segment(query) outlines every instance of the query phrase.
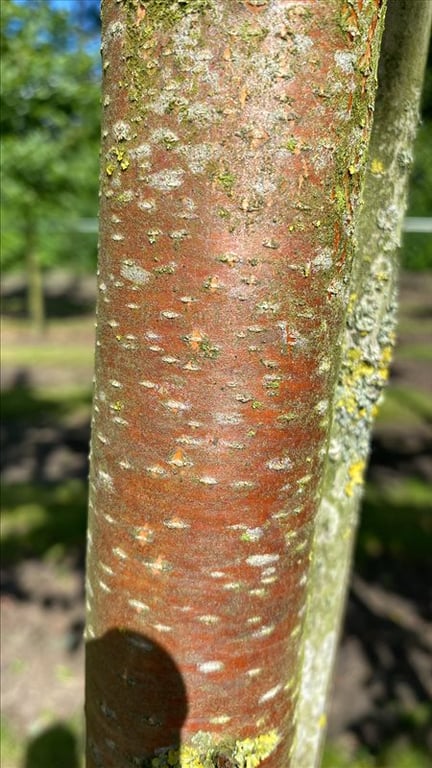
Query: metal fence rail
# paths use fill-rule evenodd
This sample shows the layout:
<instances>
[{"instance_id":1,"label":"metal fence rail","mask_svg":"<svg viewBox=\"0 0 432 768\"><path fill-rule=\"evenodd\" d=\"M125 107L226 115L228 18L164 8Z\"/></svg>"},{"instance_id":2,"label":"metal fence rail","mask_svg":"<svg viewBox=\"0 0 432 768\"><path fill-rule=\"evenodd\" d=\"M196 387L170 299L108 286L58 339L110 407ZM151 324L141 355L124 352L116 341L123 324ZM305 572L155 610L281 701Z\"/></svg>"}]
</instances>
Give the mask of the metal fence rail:
<instances>
[{"instance_id":1,"label":"metal fence rail","mask_svg":"<svg viewBox=\"0 0 432 768\"><path fill-rule=\"evenodd\" d=\"M424 233L432 233L432 218L420 217L407 217L404 222L403 229L405 232Z\"/></svg>"},{"instance_id":2,"label":"metal fence rail","mask_svg":"<svg viewBox=\"0 0 432 768\"><path fill-rule=\"evenodd\" d=\"M417 233L432 233L432 218L424 217L408 217L404 219L403 230L404 232ZM98 219L94 218L83 218L76 221L71 228L75 231L86 233L98 233Z\"/></svg>"}]
</instances>

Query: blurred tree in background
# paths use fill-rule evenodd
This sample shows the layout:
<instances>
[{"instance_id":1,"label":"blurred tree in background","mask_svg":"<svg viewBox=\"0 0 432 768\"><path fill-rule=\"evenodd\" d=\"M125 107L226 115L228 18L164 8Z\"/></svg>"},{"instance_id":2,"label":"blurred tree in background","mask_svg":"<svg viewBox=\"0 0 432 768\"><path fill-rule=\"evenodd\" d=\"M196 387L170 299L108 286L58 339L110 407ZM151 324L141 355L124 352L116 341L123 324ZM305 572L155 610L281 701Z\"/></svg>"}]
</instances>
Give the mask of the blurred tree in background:
<instances>
[{"instance_id":1,"label":"blurred tree in background","mask_svg":"<svg viewBox=\"0 0 432 768\"><path fill-rule=\"evenodd\" d=\"M81 218L95 217L97 213L99 123L99 104L98 3L94 1L68 3L5 0L1 5L1 30L0 39L2 91L1 95L2 173L3 185L2 202L3 242L1 262L3 269L17 268L26 270L28 282L28 309L35 327L41 331L44 323L42 268L65 265L74 270L95 264L95 240L77 232L77 221Z\"/></svg>"}]
</instances>

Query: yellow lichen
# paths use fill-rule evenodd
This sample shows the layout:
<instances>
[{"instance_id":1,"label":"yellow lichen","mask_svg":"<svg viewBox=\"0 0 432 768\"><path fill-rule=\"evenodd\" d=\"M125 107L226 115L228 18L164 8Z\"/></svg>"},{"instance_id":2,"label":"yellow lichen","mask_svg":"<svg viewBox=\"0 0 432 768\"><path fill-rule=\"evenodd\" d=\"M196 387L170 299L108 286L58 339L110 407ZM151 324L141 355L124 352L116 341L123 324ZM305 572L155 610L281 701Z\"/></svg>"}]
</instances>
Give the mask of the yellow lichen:
<instances>
[{"instance_id":1,"label":"yellow lichen","mask_svg":"<svg viewBox=\"0 0 432 768\"><path fill-rule=\"evenodd\" d=\"M378 372L378 376L384 381L387 381L389 377L389 371L387 367L382 367L384 368L380 368Z\"/></svg>"},{"instance_id":2,"label":"yellow lichen","mask_svg":"<svg viewBox=\"0 0 432 768\"><path fill-rule=\"evenodd\" d=\"M340 409L343 409L349 413L349 414L353 414L357 412L357 403L356 399L353 395L349 394L342 398L337 402L336 407Z\"/></svg>"},{"instance_id":3,"label":"yellow lichen","mask_svg":"<svg viewBox=\"0 0 432 768\"><path fill-rule=\"evenodd\" d=\"M117 147L111 147L108 153L108 157L112 158L110 163L109 161L105 168L105 171L108 176L112 176L117 167L116 162L123 172L128 168L130 164L130 160L128 154L125 149L121 149Z\"/></svg>"},{"instance_id":4,"label":"yellow lichen","mask_svg":"<svg viewBox=\"0 0 432 768\"><path fill-rule=\"evenodd\" d=\"M235 748L233 753L233 757L236 762L235 764L240 768L257 768L263 760L267 758L273 751L279 742L277 731L273 730L269 732L258 736L253 739L251 738L236 742Z\"/></svg>"},{"instance_id":5,"label":"yellow lichen","mask_svg":"<svg viewBox=\"0 0 432 768\"><path fill-rule=\"evenodd\" d=\"M350 497L352 497L356 486L362 485L363 481L364 472L366 464L365 460L361 459L352 464L349 468L348 472L349 480L345 486L345 494Z\"/></svg>"},{"instance_id":6,"label":"yellow lichen","mask_svg":"<svg viewBox=\"0 0 432 768\"><path fill-rule=\"evenodd\" d=\"M371 163L371 173L375 175L381 175L384 171L384 165L381 160L374 158Z\"/></svg>"},{"instance_id":7,"label":"yellow lichen","mask_svg":"<svg viewBox=\"0 0 432 768\"><path fill-rule=\"evenodd\" d=\"M348 303L347 312L350 316L355 308L358 297L358 295L356 292L352 292L350 295Z\"/></svg>"},{"instance_id":8,"label":"yellow lichen","mask_svg":"<svg viewBox=\"0 0 432 768\"><path fill-rule=\"evenodd\" d=\"M389 345L382 349L380 364L380 368L387 368L391 362L393 355L393 347Z\"/></svg>"},{"instance_id":9,"label":"yellow lichen","mask_svg":"<svg viewBox=\"0 0 432 768\"><path fill-rule=\"evenodd\" d=\"M215 744L210 733L199 733L193 738L194 744L182 745L178 748L171 748L151 759L151 768L212 768L220 763L219 757L226 757L234 768L256 768L271 754L278 744L280 739L276 730L273 730L255 737Z\"/></svg>"}]
</instances>

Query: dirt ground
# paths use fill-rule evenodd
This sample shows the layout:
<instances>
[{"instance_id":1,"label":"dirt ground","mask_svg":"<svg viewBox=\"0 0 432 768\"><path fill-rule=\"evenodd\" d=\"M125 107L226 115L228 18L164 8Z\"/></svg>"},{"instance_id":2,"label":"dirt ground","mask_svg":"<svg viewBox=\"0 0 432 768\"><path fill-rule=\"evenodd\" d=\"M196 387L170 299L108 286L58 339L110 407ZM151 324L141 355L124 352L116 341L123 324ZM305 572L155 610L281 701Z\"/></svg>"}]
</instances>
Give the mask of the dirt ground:
<instances>
[{"instance_id":1,"label":"dirt ground","mask_svg":"<svg viewBox=\"0 0 432 768\"><path fill-rule=\"evenodd\" d=\"M329 713L329 737L354 749L360 744L376 751L387 738L404 740L406 712L416 711L432 699L432 682L430 663L432 649L431 578L424 567L375 556L364 568L356 569L353 576ZM64 721L81 712L83 699L83 548L60 561L26 559L2 570L2 712L8 723L27 739L54 720ZM69 478L85 478L87 473L88 413L76 413L61 430L53 423L34 426L23 434L21 426L3 428L2 437L7 453L1 469L2 483L53 482ZM420 423L386 424L375 432L369 475L375 483L390 484L394 478L411 477L432 481L432 424L424 420ZM30 386L76 385L91 381L91 363L84 361L81 366L35 365L3 365L1 386L4 391L23 382ZM412 345L428 343L420 321L412 333L409 323L402 330L392 376L397 384L430 393L432 370L430 361L407 357L402 353ZM431 320L432 275L405 275L401 291L405 318ZM45 343L68 344L93 344L93 321L91 315L78 340L76 326L70 318L48 329ZM4 350L17 345L30 346L37 341L23 326L6 320L3 329ZM432 744L431 723L419 722L420 737ZM91 304L93 287L88 281L74 291L83 291Z\"/></svg>"}]
</instances>

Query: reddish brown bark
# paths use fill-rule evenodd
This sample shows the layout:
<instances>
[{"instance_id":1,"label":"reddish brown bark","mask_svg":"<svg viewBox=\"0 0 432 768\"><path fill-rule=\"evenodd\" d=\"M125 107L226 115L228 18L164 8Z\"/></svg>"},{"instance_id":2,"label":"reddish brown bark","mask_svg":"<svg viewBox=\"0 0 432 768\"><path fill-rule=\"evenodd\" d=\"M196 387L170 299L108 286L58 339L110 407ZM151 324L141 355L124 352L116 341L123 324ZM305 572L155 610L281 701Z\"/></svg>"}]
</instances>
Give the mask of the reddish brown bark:
<instances>
[{"instance_id":1,"label":"reddish brown bark","mask_svg":"<svg viewBox=\"0 0 432 768\"><path fill-rule=\"evenodd\" d=\"M188 745L196 732L210 733L215 743L274 734L277 745L264 764L270 768L288 766L298 679L298 658L311 539L330 422L328 407L335 381L351 263L353 219L370 127L381 2L216 2L166 3L166 16L160 16L161 2L104 1L105 106L96 376L93 431L88 574L88 767L134 764L177 741L183 717L182 742ZM231 744L211 764L241 765Z\"/></svg>"}]
</instances>

